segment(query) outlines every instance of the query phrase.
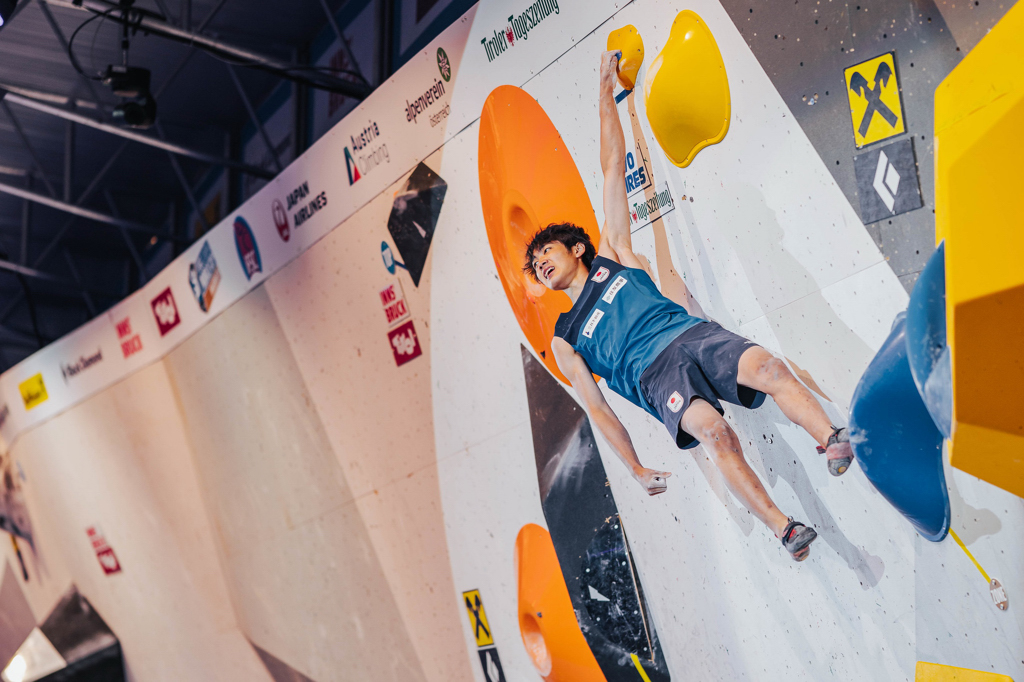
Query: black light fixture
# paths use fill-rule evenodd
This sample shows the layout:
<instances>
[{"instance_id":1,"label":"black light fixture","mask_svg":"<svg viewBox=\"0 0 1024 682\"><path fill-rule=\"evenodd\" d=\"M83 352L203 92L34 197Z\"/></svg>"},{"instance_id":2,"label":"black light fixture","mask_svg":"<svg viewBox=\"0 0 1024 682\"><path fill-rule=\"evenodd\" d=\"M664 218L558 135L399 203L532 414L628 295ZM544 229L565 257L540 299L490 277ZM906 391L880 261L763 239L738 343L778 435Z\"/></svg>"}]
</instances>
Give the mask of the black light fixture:
<instances>
[{"instance_id":1,"label":"black light fixture","mask_svg":"<svg viewBox=\"0 0 1024 682\"><path fill-rule=\"evenodd\" d=\"M17 4L17 0L0 0L0 28L6 25L15 12L15 8Z\"/></svg>"},{"instance_id":2,"label":"black light fixture","mask_svg":"<svg viewBox=\"0 0 1024 682\"><path fill-rule=\"evenodd\" d=\"M130 45L129 34L128 11L135 0L121 0L119 6L122 10L122 36L121 40L122 56L122 65L109 65L102 77L102 82L110 87L114 95L122 98L122 102L115 107L112 113L114 119L129 127L145 129L151 127L156 122L157 104L150 91L151 72L147 68L128 66L128 57Z\"/></svg>"},{"instance_id":3,"label":"black light fixture","mask_svg":"<svg viewBox=\"0 0 1024 682\"><path fill-rule=\"evenodd\" d=\"M112 113L113 117L127 126L137 128L150 128L156 121L156 102L150 91L150 70L143 68L124 65L110 65L103 77L103 83L109 86L114 95L126 99L115 107Z\"/></svg>"}]
</instances>

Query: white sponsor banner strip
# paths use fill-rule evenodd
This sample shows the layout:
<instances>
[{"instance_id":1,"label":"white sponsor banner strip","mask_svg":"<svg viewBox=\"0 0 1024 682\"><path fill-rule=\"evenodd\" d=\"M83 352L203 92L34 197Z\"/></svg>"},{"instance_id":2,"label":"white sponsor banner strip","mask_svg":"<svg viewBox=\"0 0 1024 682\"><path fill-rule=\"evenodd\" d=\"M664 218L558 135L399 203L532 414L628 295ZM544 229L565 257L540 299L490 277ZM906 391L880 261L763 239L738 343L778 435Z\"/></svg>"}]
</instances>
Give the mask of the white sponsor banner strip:
<instances>
[{"instance_id":1,"label":"white sponsor banner strip","mask_svg":"<svg viewBox=\"0 0 1024 682\"><path fill-rule=\"evenodd\" d=\"M8 447L20 433L50 418L165 356L226 308L307 249L479 117L485 99L499 84L523 85L618 10L615 0L497 0L474 6L283 171L136 292L99 316L0 375L0 437ZM216 278L208 259L216 261Z\"/></svg>"}]
</instances>

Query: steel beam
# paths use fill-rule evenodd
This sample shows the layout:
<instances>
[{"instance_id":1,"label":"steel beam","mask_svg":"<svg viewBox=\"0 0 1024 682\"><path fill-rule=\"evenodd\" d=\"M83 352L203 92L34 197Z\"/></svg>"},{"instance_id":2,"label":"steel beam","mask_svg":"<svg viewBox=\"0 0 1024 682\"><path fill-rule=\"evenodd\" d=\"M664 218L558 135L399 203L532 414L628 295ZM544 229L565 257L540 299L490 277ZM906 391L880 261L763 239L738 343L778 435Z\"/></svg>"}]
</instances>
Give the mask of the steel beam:
<instances>
[{"instance_id":1,"label":"steel beam","mask_svg":"<svg viewBox=\"0 0 1024 682\"><path fill-rule=\"evenodd\" d=\"M158 8L163 16L169 21L171 21L171 14L169 9L163 0L154 0Z\"/></svg>"},{"instance_id":2,"label":"steel beam","mask_svg":"<svg viewBox=\"0 0 1024 682\"><path fill-rule=\"evenodd\" d=\"M162 232L143 224L128 220L118 218L74 204L56 199L5 183L0 182L0 192L8 194L40 204L72 215L115 226L122 226L127 229L150 235L167 238Z\"/></svg>"},{"instance_id":3,"label":"steel beam","mask_svg":"<svg viewBox=\"0 0 1024 682\"><path fill-rule=\"evenodd\" d=\"M124 242L139 270L139 279L141 284L145 283L147 279L145 275L145 266L133 242L127 232L124 228L119 228L120 233ZM120 217L120 214L112 194L109 189L104 189L104 195L112 214L116 217Z\"/></svg>"},{"instance_id":4,"label":"steel beam","mask_svg":"<svg viewBox=\"0 0 1024 682\"><path fill-rule=\"evenodd\" d=\"M6 260L0 258L0 270L8 271L21 276L57 284L73 288L76 287L76 283L53 274ZM88 287L89 291L116 299L120 295L93 287Z\"/></svg>"},{"instance_id":5,"label":"steel beam","mask_svg":"<svg viewBox=\"0 0 1024 682\"><path fill-rule=\"evenodd\" d=\"M39 0L39 6L63 50L69 57L73 59L68 43L59 25L56 21L45 0ZM99 95L95 87L94 82L84 75L79 73L80 79L84 82L98 107L102 105L102 99Z\"/></svg>"},{"instance_id":6,"label":"steel beam","mask_svg":"<svg viewBox=\"0 0 1024 682\"><path fill-rule=\"evenodd\" d=\"M11 110L5 99L0 99L0 106L8 116L31 159L42 180L51 196L56 197L57 194L55 189L47 177L44 169L29 139L23 129L19 121Z\"/></svg>"},{"instance_id":7,"label":"steel beam","mask_svg":"<svg viewBox=\"0 0 1024 682\"><path fill-rule=\"evenodd\" d=\"M337 22L336 18L329 8L326 0L319 0L321 6L332 28L354 71L364 83L369 83L362 73L349 44Z\"/></svg>"},{"instance_id":8,"label":"steel beam","mask_svg":"<svg viewBox=\"0 0 1024 682\"><path fill-rule=\"evenodd\" d=\"M28 256L29 242L31 223L31 214L32 202L23 199L21 227L19 257L19 262L23 265L28 265ZM32 190L32 178L30 175L26 181L26 189Z\"/></svg>"},{"instance_id":9,"label":"steel beam","mask_svg":"<svg viewBox=\"0 0 1024 682\"><path fill-rule=\"evenodd\" d=\"M66 121L64 159L63 192L63 200L69 204L72 200L72 196L74 173L75 145L75 123L72 121Z\"/></svg>"},{"instance_id":10,"label":"steel beam","mask_svg":"<svg viewBox=\"0 0 1024 682\"><path fill-rule=\"evenodd\" d=\"M315 70L297 70L295 65L273 57L183 28L178 27L135 9L129 9L125 20L118 11L110 14L108 20L128 24L133 28L188 45L195 45L207 51L246 65L266 71L287 79L306 83L315 88L332 91L358 99L364 99L372 90L369 86ZM101 13L118 8L118 4L104 0L44 0L39 3L71 9Z\"/></svg>"},{"instance_id":11,"label":"steel beam","mask_svg":"<svg viewBox=\"0 0 1024 682\"><path fill-rule=\"evenodd\" d=\"M96 307L90 293L84 288L82 280L75 262L69 251L65 248L63 252L64 257L74 281L78 287L90 315L90 319L96 316Z\"/></svg>"},{"instance_id":12,"label":"steel beam","mask_svg":"<svg viewBox=\"0 0 1024 682\"><path fill-rule=\"evenodd\" d=\"M279 174L283 168L278 154L249 98L246 93L233 65L225 64L228 72L245 107L250 118L271 154Z\"/></svg>"},{"instance_id":13,"label":"steel beam","mask_svg":"<svg viewBox=\"0 0 1024 682\"><path fill-rule=\"evenodd\" d=\"M75 204L83 204L93 193L113 166L119 156L129 146L126 140L109 158L101 170L94 176L92 181L79 197ZM73 215L58 231L43 250L32 262L32 267L38 267L49 257L60 243L64 236L74 225L79 218ZM23 293L13 295L0 312L0 322L6 320L22 300ZM172 234L164 234L163 238L174 239Z\"/></svg>"},{"instance_id":14,"label":"steel beam","mask_svg":"<svg viewBox=\"0 0 1024 682\"><path fill-rule=\"evenodd\" d=\"M171 154L167 155L181 187L204 228L204 234L210 227L190 185L176 157ZM161 125L158 121L155 126L158 134L163 137L164 133Z\"/></svg>"},{"instance_id":15,"label":"steel beam","mask_svg":"<svg viewBox=\"0 0 1024 682\"><path fill-rule=\"evenodd\" d=\"M267 179L273 178L274 174L255 166L205 153L131 130L98 121L90 117L11 92L7 92L5 101L64 119L172 153L202 161L214 165L229 167L253 175Z\"/></svg>"}]
</instances>

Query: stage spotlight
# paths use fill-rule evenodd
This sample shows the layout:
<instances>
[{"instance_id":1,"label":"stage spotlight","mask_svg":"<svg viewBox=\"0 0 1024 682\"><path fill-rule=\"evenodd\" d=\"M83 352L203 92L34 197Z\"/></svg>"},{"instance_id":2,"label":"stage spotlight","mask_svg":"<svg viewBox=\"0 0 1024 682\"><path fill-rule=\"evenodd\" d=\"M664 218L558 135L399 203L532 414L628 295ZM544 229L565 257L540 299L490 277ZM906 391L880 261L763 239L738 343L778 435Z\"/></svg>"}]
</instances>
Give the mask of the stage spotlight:
<instances>
[{"instance_id":1,"label":"stage spotlight","mask_svg":"<svg viewBox=\"0 0 1024 682\"><path fill-rule=\"evenodd\" d=\"M14 13L17 0L0 0L0 29L7 23Z\"/></svg>"}]
</instances>

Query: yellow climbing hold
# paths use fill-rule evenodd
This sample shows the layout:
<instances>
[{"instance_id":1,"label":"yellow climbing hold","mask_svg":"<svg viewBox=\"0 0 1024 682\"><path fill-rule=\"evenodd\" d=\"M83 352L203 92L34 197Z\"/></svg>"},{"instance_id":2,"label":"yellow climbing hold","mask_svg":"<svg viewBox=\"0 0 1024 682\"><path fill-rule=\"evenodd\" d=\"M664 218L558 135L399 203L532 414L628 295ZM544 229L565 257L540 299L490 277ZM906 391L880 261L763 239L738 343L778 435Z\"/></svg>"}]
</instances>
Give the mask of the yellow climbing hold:
<instances>
[{"instance_id":1,"label":"yellow climbing hold","mask_svg":"<svg viewBox=\"0 0 1024 682\"><path fill-rule=\"evenodd\" d=\"M729 87L723 58L712 33L700 16L689 10L684 10L674 19L668 42L649 67L644 84L647 117L658 143L672 163L680 167L687 167L704 147L720 142L728 131L731 111Z\"/></svg>"},{"instance_id":2,"label":"yellow climbing hold","mask_svg":"<svg viewBox=\"0 0 1024 682\"><path fill-rule=\"evenodd\" d=\"M636 28L632 25L627 25L610 33L607 42L607 50L619 50L622 54L619 60L618 67L618 78L621 85L627 90L634 89L638 73L644 58L644 48L642 39Z\"/></svg>"},{"instance_id":3,"label":"yellow climbing hold","mask_svg":"<svg viewBox=\"0 0 1024 682\"><path fill-rule=\"evenodd\" d=\"M919 661L916 666L915 682L1013 682L1012 678L1005 675Z\"/></svg>"}]
</instances>

